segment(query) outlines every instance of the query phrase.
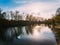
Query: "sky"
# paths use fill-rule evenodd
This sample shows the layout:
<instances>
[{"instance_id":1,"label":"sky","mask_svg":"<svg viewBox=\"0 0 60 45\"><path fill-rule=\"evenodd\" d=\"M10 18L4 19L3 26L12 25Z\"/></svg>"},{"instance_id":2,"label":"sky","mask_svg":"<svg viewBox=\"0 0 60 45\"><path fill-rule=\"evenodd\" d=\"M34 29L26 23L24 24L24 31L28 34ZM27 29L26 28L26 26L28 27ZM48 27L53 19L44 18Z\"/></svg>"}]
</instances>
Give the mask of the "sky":
<instances>
[{"instance_id":1,"label":"sky","mask_svg":"<svg viewBox=\"0 0 60 45\"><path fill-rule=\"evenodd\" d=\"M32 14L45 18L51 18L52 16L53 15L54 15L58 7L59 9L60 5L60 0L0 0L0 8L1 8L6 11L11 10L15 11L16 10L20 11L21 12Z\"/></svg>"}]
</instances>

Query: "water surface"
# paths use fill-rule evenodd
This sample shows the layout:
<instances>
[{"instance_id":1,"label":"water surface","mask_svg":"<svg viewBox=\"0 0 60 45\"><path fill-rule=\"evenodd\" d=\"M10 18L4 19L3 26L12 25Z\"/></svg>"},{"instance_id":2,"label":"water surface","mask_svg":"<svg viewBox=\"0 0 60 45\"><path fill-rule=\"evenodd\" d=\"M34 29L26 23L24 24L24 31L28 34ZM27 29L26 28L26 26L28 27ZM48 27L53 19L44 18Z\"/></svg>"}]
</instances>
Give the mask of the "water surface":
<instances>
[{"instance_id":1,"label":"water surface","mask_svg":"<svg viewBox=\"0 0 60 45\"><path fill-rule=\"evenodd\" d=\"M55 35L51 29L50 27L49 29L49 27L42 24L40 25L36 25L31 27L31 26L17 27L12 27L8 28L5 34L6 34L7 39L11 39L12 41L11 42L7 44L7 43L6 41L6 45L10 45L8 44L15 45L56 45L56 40ZM27 32L28 32L28 33L27 34ZM19 36L16 36L17 35Z\"/></svg>"}]
</instances>

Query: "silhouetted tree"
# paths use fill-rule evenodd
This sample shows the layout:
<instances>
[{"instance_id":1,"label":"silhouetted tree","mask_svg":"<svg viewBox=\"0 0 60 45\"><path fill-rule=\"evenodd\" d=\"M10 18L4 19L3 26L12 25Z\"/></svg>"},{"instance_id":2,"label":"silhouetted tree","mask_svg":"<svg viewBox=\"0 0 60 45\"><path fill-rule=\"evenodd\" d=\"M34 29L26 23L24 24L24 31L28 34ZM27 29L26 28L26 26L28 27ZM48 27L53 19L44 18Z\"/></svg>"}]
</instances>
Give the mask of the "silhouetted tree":
<instances>
[{"instance_id":1,"label":"silhouetted tree","mask_svg":"<svg viewBox=\"0 0 60 45\"><path fill-rule=\"evenodd\" d=\"M6 12L2 12L2 9L0 7L0 18L5 19L6 15Z\"/></svg>"},{"instance_id":2,"label":"silhouetted tree","mask_svg":"<svg viewBox=\"0 0 60 45\"><path fill-rule=\"evenodd\" d=\"M56 15L60 15L60 9L59 7L56 11Z\"/></svg>"},{"instance_id":3,"label":"silhouetted tree","mask_svg":"<svg viewBox=\"0 0 60 45\"><path fill-rule=\"evenodd\" d=\"M3 18L2 9L0 7L0 18Z\"/></svg>"},{"instance_id":4,"label":"silhouetted tree","mask_svg":"<svg viewBox=\"0 0 60 45\"><path fill-rule=\"evenodd\" d=\"M15 11L15 20L18 20L18 15L19 11Z\"/></svg>"},{"instance_id":5,"label":"silhouetted tree","mask_svg":"<svg viewBox=\"0 0 60 45\"><path fill-rule=\"evenodd\" d=\"M60 8L58 8L56 12L55 16L53 16L53 19L56 21L54 22L60 23Z\"/></svg>"},{"instance_id":6,"label":"silhouetted tree","mask_svg":"<svg viewBox=\"0 0 60 45\"><path fill-rule=\"evenodd\" d=\"M11 19L13 20L14 19L14 15L13 11L10 11Z\"/></svg>"},{"instance_id":7,"label":"silhouetted tree","mask_svg":"<svg viewBox=\"0 0 60 45\"><path fill-rule=\"evenodd\" d=\"M56 11L55 17L54 15L53 18L54 22L55 20L55 23L58 23L56 25L58 26L60 22L60 9L59 7ZM54 27L54 31L57 33L55 33L57 41L58 43L60 40L60 29L55 29Z\"/></svg>"}]
</instances>

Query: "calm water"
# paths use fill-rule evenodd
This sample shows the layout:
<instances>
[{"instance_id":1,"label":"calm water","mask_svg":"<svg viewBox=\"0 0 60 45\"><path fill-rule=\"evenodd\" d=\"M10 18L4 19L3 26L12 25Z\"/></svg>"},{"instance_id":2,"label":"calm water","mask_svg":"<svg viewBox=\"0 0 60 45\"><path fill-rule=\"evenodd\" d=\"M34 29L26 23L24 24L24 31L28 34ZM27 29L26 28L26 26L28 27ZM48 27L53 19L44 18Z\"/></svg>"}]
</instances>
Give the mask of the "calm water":
<instances>
[{"instance_id":1,"label":"calm water","mask_svg":"<svg viewBox=\"0 0 60 45\"><path fill-rule=\"evenodd\" d=\"M34 25L34 26L24 26L24 27L11 27L7 29L7 31L5 32L6 39L9 40L9 42L8 41L1 43L1 45L9 45L10 44L10 45L56 45L56 38L55 38L55 35L51 29L51 28L49 28L48 26L45 26L44 24L41 24L41 25ZM7 42L8 42L8 43ZM4 44L3 44L4 43Z\"/></svg>"}]
</instances>

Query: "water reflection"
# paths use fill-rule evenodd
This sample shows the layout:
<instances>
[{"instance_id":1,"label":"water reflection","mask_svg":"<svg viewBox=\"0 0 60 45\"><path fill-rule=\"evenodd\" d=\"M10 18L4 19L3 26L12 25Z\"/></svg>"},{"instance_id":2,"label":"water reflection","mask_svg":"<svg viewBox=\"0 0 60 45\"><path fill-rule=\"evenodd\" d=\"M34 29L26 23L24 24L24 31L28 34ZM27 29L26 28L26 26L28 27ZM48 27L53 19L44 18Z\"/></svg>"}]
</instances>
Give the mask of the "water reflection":
<instances>
[{"instance_id":1,"label":"water reflection","mask_svg":"<svg viewBox=\"0 0 60 45\"><path fill-rule=\"evenodd\" d=\"M41 39L46 39L55 40L55 36L51 29L47 26L42 25L38 26L40 25L36 25L33 29L32 27L32 35L31 33L27 34L25 29L24 31L23 29L22 37L21 35L17 36L20 37L19 40L20 38L25 36L29 38L38 39L38 40ZM24 34L24 35L23 36L23 34Z\"/></svg>"},{"instance_id":2,"label":"water reflection","mask_svg":"<svg viewBox=\"0 0 60 45\"><path fill-rule=\"evenodd\" d=\"M9 27L5 33L6 38L9 39L16 37L20 34L22 33L22 28L20 27Z\"/></svg>"},{"instance_id":3,"label":"water reflection","mask_svg":"<svg viewBox=\"0 0 60 45\"><path fill-rule=\"evenodd\" d=\"M56 41L55 36L51 29L52 28L48 28L50 27L43 25L45 24L41 24L41 25L27 26L21 27L12 27L8 28L5 34L7 39L8 40L12 40L12 44L10 45L56 45ZM27 34L27 32L28 32L28 33Z\"/></svg>"}]
</instances>

